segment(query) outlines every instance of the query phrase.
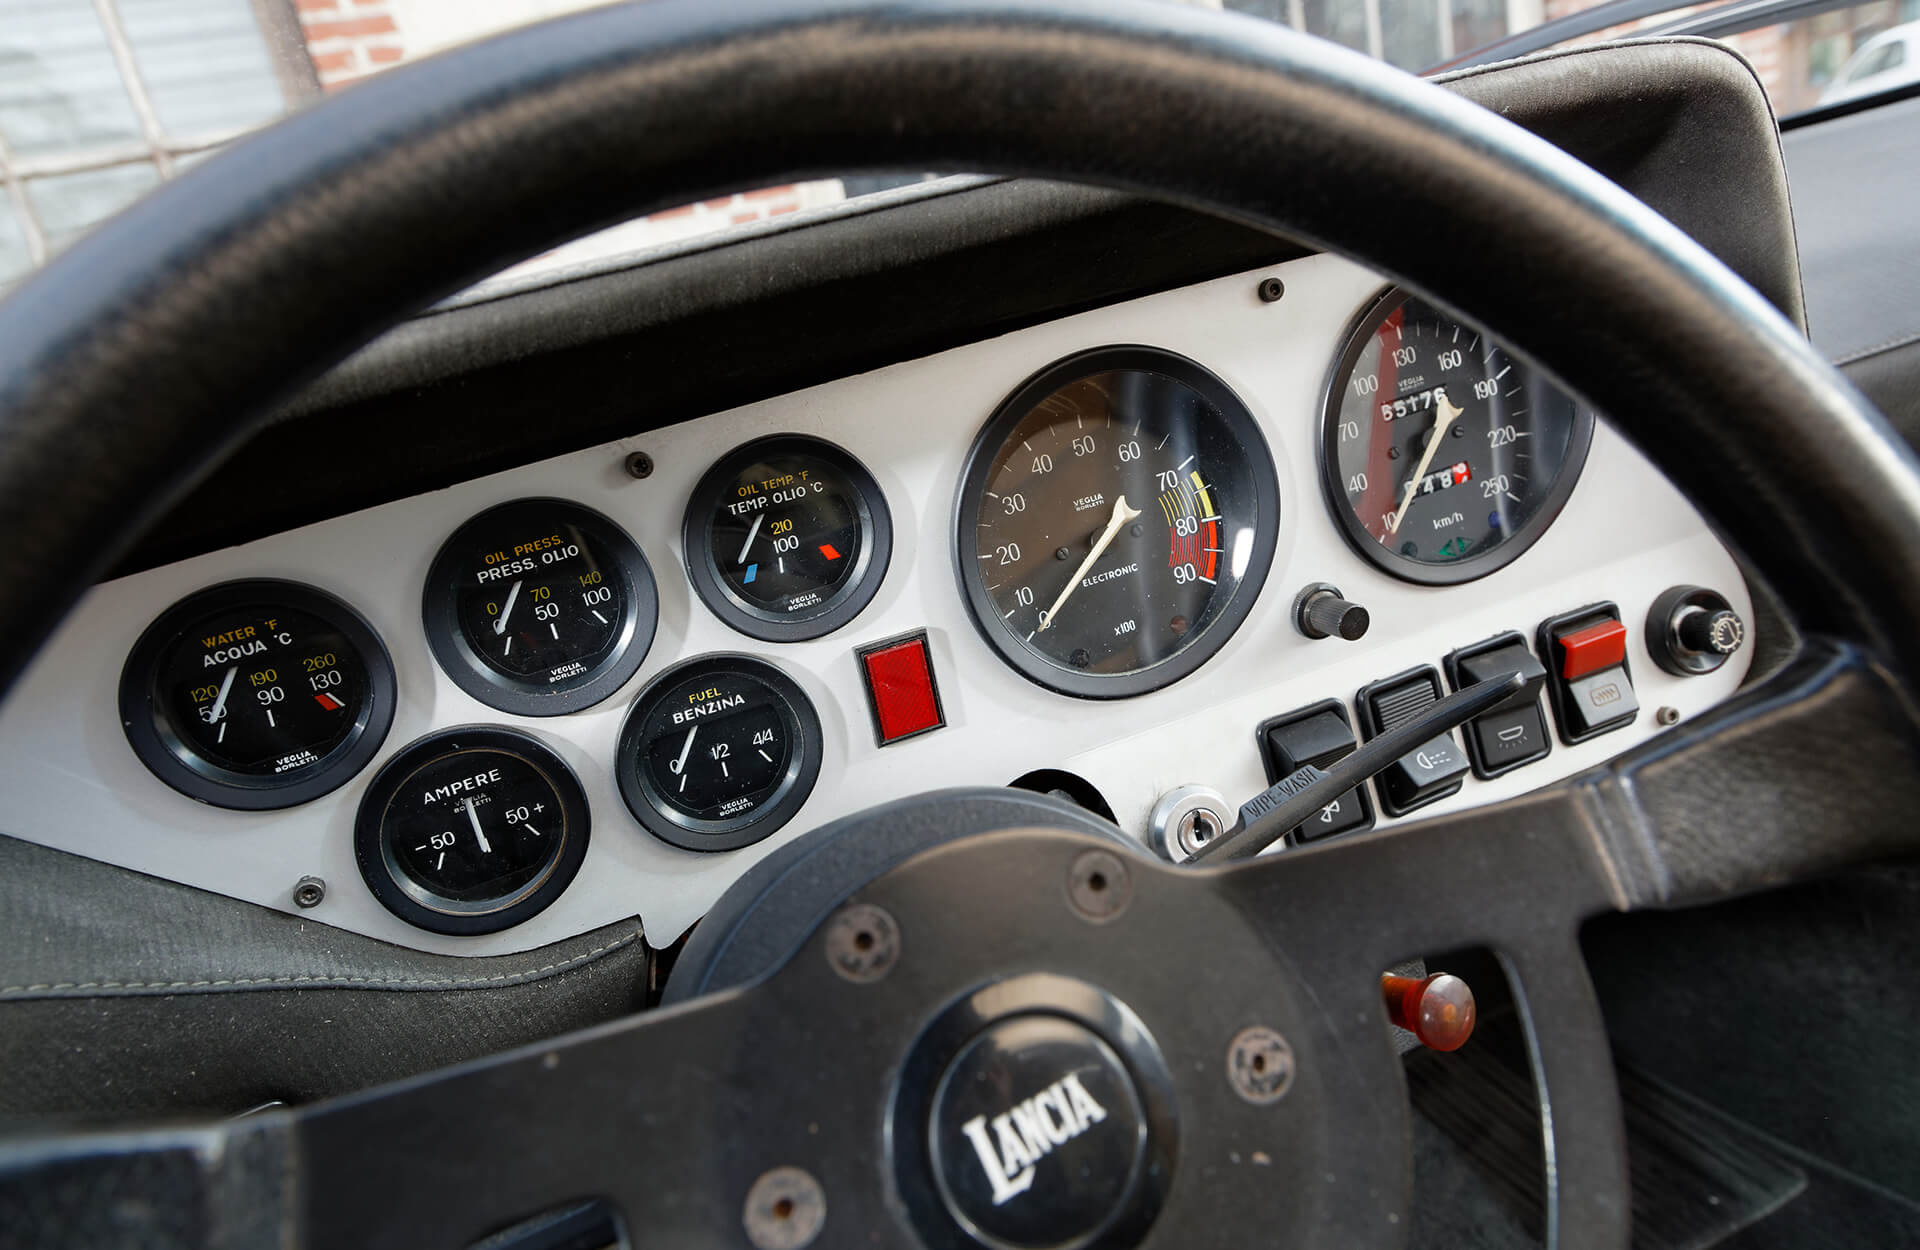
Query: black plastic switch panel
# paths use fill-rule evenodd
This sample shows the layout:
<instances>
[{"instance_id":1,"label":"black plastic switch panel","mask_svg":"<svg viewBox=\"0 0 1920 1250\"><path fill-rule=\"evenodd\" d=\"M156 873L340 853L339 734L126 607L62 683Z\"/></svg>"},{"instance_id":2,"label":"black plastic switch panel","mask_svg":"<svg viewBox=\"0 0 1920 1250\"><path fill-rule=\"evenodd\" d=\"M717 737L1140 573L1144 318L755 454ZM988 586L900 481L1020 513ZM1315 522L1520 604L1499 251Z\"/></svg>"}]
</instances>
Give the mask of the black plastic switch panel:
<instances>
[{"instance_id":1,"label":"black plastic switch panel","mask_svg":"<svg viewBox=\"0 0 1920 1250\"><path fill-rule=\"evenodd\" d=\"M1546 669L1528 648L1522 635L1509 632L1451 653L1443 663L1450 685L1456 691L1518 671L1527 677L1526 689L1467 724L1466 743L1474 775L1487 780L1547 757L1552 746L1539 696L1547 681Z\"/></svg>"},{"instance_id":2,"label":"black plastic switch panel","mask_svg":"<svg viewBox=\"0 0 1920 1250\"><path fill-rule=\"evenodd\" d=\"M1614 603L1600 603L1541 622L1535 641L1547 669L1547 687L1562 740L1570 745L1632 724L1639 707L1625 653L1626 632ZM1605 656L1598 668L1590 657L1596 653ZM1599 635L1603 645L1591 643Z\"/></svg>"},{"instance_id":3,"label":"black plastic switch panel","mask_svg":"<svg viewBox=\"0 0 1920 1250\"><path fill-rule=\"evenodd\" d=\"M1376 777L1382 805L1389 814L1401 815L1459 792L1469 766L1468 759L1450 732L1433 739L1392 763ZM1368 740L1411 719L1441 697L1440 676L1432 667L1421 667L1364 687L1356 696L1362 730Z\"/></svg>"},{"instance_id":4,"label":"black plastic switch panel","mask_svg":"<svg viewBox=\"0 0 1920 1250\"><path fill-rule=\"evenodd\" d=\"M1257 733L1270 785L1306 765L1325 768L1355 750L1356 740L1343 705L1330 700L1263 722ZM1315 816L1291 832L1294 841L1305 842L1372 827L1375 816L1363 785L1347 792L1325 806Z\"/></svg>"}]
</instances>

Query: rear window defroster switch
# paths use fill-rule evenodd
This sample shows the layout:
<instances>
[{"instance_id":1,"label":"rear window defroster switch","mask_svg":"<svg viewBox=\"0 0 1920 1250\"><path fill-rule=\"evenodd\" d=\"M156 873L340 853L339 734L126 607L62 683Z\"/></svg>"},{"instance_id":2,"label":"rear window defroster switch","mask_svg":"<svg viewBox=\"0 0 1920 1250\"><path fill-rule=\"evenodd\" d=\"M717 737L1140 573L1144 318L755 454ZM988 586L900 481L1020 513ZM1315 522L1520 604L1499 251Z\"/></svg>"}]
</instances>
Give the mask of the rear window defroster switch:
<instances>
[{"instance_id":1,"label":"rear window defroster switch","mask_svg":"<svg viewBox=\"0 0 1920 1250\"><path fill-rule=\"evenodd\" d=\"M1639 711L1627 659L1627 630L1614 603L1601 603L1544 621L1539 627L1537 645L1548 670L1548 686L1562 740L1570 745L1631 724Z\"/></svg>"}]
</instances>

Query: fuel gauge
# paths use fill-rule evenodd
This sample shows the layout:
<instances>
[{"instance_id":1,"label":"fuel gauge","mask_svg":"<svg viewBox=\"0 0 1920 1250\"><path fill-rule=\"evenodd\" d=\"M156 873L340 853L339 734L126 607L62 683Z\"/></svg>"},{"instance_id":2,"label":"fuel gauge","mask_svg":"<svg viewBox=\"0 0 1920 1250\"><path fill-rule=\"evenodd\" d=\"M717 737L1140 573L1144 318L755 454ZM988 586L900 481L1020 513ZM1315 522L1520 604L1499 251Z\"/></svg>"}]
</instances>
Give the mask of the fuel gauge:
<instances>
[{"instance_id":1,"label":"fuel gauge","mask_svg":"<svg viewBox=\"0 0 1920 1250\"><path fill-rule=\"evenodd\" d=\"M695 659L662 673L642 693L622 726L615 769L623 798L639 823L661 839L689 850L726 851L749 845L772 834L797 812L812 790L821 764L821 731L817 714L800 687L772 664L744 655L714 655Z\"/></svg>"}]
</instances>

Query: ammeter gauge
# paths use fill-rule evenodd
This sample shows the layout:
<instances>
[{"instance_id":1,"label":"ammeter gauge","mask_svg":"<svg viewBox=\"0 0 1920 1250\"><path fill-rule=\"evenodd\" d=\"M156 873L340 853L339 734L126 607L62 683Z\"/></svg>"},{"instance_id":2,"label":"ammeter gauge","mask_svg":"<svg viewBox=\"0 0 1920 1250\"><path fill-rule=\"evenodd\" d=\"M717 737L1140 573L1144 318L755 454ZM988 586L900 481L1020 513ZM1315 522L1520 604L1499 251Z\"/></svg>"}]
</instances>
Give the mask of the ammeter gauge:
<instances>
[{"instance_id":1,"label":"ammeter gauge","mask_svg":"<svg viewBox=\"0 0 1920 1250\"><path fill-rule=\"evenodd\" d=\"M383 905L410 924L437 933L468 935L496 932L522 922L549 906L575 877L586 852L590 827L588 804L573 771L539 740L523 732L501 728L467 727L436 732L409 745L380 769L362 801L356 826L355 853L366 884Z\"/></svg>"}]
</instances>

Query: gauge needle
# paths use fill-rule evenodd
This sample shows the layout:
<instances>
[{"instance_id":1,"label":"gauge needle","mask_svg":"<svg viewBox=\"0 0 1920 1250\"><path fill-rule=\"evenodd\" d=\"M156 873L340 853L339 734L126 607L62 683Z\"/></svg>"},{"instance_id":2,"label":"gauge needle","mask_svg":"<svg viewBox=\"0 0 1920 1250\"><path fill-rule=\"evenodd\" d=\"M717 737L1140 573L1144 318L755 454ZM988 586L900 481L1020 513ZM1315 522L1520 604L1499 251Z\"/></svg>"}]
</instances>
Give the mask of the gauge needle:
<instances>
[{"instance_id":1,"label":"gauge needle","mask_svg":"<svg viewBox=\"0 0 1920 1250\"><path fill-rule=\"evenodd\" d=\"M209 723L218 722L225 714L225 705L237 673L237 666L228 668L218 692Z\"/></svg>"},{"instance_id":2,"label":"gauge needle","mask_svg":"<svg viewBox=\"0 0 1920 1250\"><path fill-rule=\"evenodd\" d=\"M676 775L682 774L696 735L700 726L696 723L690 730L683 744L682 749L671 770Z\"/></svg>"},{"instance_id":3,"label":"gauge needle","mask_svg":"<svg viewBox=\"0 0 1920 1250\"><path fill-rule=\"evenodd\" d=\"M474 800L470 798L466 801L465 805L470 823L482 853L491 854L492 849L480 826L475 808Z\"/></svg>"},{"instance_id":4,"label":"gauge needle","mask_svg":"<svg viewBox=\"0 0 1920 1250\"><path fill-rule=\"evenodd\" d=\"M745 563L752 543L761 524L764 520L766 515L764 512L756 516L738 556L736 563Z\"/></svg>"},{"instance_id":5,"label":"gauge needle","mask_svg":"<svg viewBox=\"0 0 1920 1250\"><path fill-rule=\"evenodd\" d=\"M1096 562L1113 540L1123 525L1142 514L1138 511L1129 507L1123 495L1116 499L1113 513L1108 523L1095 542L1092 549L1048 610L1041 614L1038 632L1045 632L1091 567Z\"/></svg>"},{"instance_id":6,"label":"gauge needle","mask_svg":"<svg viewBox=\"0 0 1920 1250\"><path fill-rule=\"evenodd\" d=\"M497 636L504 633L511 612L514 606L521 588L522 582L517 580L511 588L504 606L494 624L494 630Z\"/></svg>"},{"instance_id":7,"label":"gauge needle","mask_svg":"<svg viewBox=\"0 0 1920 1250\"><path fill-rule=\"evenodd\" d=\"M1425 479L1430 465L1443 438L1454 420L1463 415L1464 410L1452 404L1444 389L1436 390L1436 402L1442 417L1435 426L1423 456L1407 486L1403 499L1388 527L1388 534L1396 534L1421 482Z\"/></svg>"}]
</instances>

